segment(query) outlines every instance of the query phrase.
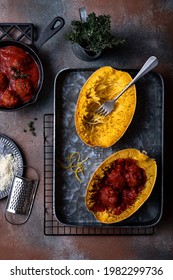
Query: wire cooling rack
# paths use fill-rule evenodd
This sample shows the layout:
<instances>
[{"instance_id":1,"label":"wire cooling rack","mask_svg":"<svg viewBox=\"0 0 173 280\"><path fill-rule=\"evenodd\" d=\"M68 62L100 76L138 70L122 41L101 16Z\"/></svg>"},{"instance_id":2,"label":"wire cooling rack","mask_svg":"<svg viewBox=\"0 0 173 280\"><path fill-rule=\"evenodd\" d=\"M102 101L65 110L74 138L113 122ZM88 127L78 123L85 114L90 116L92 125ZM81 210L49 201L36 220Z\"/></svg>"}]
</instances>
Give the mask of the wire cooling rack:
<instances>
[{"instance_id":1,"label":"wire cooling rack","mask_svg":"<svg viewBox=\"0 0 173 280\"><path fill-rule=\"evenodd\" d=\"M57 220L54 213L53 204L53 163L54 141L54 114L45 114L44 117L44 234L47 235L106 235L150 235L154 233L154 227L129 227L125 228L119 227L113 227L109 228L103 227L82 227L68 226L61 223Z\"/></svg>"}]
</instances>

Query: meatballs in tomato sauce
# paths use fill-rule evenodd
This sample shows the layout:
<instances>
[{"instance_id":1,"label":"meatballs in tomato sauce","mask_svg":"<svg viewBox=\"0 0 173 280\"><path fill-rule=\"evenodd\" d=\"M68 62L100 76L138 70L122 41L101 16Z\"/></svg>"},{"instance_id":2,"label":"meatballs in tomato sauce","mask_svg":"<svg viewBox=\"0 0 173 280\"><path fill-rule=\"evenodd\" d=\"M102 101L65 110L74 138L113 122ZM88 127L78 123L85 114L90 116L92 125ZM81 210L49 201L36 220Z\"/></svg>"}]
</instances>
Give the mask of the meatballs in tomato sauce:
<instances>
[{"instance_id":1,"label":"meatballs in tomato sauce","mask_svg":"<svg viewBox=\"0 0 173 280\"><path fill-rule=\"evenodd\" d=\"M93 204L92 209L94 211L110 211L116 215L118 215L131 205L133 204L136 198L144 187L146 180L146 174L144 169L138 166L137 162L130 158L121 158L114 161L110 168L106 171L103 177L100 182L95 182L95 187L96 191L93 192L92 197Z\"/></svg>"},{"instance_id":2,"label":"meatballs in tomato sauce","mask_svg":"<svg viewBox=\"0 0 173 280\"><path fill-rule=\"evenodd\" d=\"M18 106L31 100L35 95L38 87L39 79L39 72L38 65L30 54L26 52L21 48L14 46L7 46L0 49L0 106L4 108L13 108Z\"/></svg>"}]
</instances>

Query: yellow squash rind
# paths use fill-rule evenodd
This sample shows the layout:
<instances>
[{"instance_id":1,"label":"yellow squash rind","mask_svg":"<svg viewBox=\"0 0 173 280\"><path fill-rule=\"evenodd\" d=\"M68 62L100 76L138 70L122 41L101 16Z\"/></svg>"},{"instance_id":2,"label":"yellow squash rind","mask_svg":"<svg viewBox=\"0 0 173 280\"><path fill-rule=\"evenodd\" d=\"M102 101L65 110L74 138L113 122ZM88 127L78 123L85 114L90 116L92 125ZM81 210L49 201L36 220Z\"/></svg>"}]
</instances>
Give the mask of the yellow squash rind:
<instances>
[{"instance_id":1,"label":"yellow squash rind","mask_svg":"<svg viewBox=\"0 0 173 280\"><path fill-rule=\"evenodd\" d=\"M77 102L75 113L75 124L77 133L83 142L89 146L106 148L111 146L117 142L123 135L127 129L131 122L135 112L136 106L136 90L135 85L131 86L115 103L115 109L106 117L101 117L92 113L105 101L113 99L116 96L131 82L132 78L127 72L118 70L108 66L104 66L95 71L89 78L83 86L80 92Z\"/></svg>"},{"instance_id":2,"label":"yellow squash rind","mask_svg":"<svg viewBox=\"0 0 173 280\"><path fill-rule=\"evenodd\" d=\"M120 150L109 157L99 166L92 176L88 184L86 192L86 205L88 210L92 212L97 220L103 223L109 224L119 222L129 217L137 211L149 197L153 189L156 180L157 172L157 165L155 160L147 156L147 154L138 150L133 148L128 149ZM99 180L104 177L104 173L107 168L118 158L131 158L137 161L137 165L145 170L147 178L144 189L141 192L135 201L134 204L129 207L123 212L119 215L115 215L107 212L108 211L100 212L94 212L91 210L93 203L91 200L91 196L94 190L94 186L96 178Z\"/></svg>"}]
</instances>

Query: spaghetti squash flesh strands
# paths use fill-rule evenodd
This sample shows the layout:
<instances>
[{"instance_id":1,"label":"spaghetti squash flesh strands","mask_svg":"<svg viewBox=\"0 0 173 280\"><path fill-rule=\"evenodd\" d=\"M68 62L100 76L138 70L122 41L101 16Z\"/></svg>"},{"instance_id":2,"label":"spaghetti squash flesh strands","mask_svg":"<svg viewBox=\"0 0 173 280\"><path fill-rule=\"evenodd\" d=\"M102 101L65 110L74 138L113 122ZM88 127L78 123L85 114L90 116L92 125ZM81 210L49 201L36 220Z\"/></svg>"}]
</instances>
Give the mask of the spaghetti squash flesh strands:
<instances>
[{"instance_id":1,"label":"spaghetti squash flesh strands","mask_svg":"<svg viewBox=\"0 0 173 280\"><path fill-rule=\"evenodd\" d=\"M150 71L155 67L157 66L158 62L157 58L155 56L151 56L145 63L143 66L134 78L113 100L108 100L103 103L96 111L96 113L102 115L102 116L106 116L112 112L114 108L114 104L121 95L130 87L138 80Z\"/></svg>"},{"instance_id":2,"label":"spaghetti squash flesh strands","mask_svg":"<svg viewBox=\"0 0 173 280\"><path fill-rule=\"evenodd\" d=\"M71 154L65 159L70 162L68 165L63 164L61 161L58 161L61 167L66 170L70 169L75 175L75 176L80 183L82 182L82 181L79 175L81 172L84 176L84 168L83 163L85 163L88 159L88 157L81 161L81 156L79 152L75 152Z\"/></svg>"},{"instance_id":3,"label":"spaghetti squash flesh strands","mask_svg":"<svg viewBox=\"0 0 173 280\"><path fill-rule=\"evenodd\" d=\"M112 68L108 66L104 66L95 71L89 78L84 85L81 90L77 101L75 113L75 122L76 130L78 135L84 143L90 146L106 148L111 146L117 142L120 139L127 129L131 122L135 111L136 105L136 89L133 85L119 100L116 104L115 110L111 114L106 117L95 114L95 111L107 100L111 100L121 92L122 88L124 88L131 82L132 78L127 72L117 70Z\"/></svg>"}]
</instances>

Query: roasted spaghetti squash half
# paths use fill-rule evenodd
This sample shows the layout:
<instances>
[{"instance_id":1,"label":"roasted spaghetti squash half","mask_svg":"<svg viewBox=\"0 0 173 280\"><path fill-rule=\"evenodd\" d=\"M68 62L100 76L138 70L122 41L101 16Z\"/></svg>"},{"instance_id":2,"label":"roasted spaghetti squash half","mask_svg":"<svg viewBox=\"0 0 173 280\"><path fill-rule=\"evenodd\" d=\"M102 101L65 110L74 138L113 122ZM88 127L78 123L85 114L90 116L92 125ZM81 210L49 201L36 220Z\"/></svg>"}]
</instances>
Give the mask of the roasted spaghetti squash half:
<instances>
[{"instance_id":1,"label":"roasted spaghetti squash half","mask_svg":"<svg viewBox=\"0 0 173 280\"><path fill-rule=\"evenodd\" d=\"M119 222L129 217L137 211L149 197L155 184L157 173L157 166L156 161L137 149L131 148L118 151L106 159L97 169L92 176L88 184L86 192L86 205L88 210L92 212L97 220L103 223L109 224Z\"/></svg>"},{"instance_id":2,"label":"roasted spaghetti squash half","mask_svg":"<svg viewBox=\"0 0 173 280\"><path fill-rule=\"evenodd\" d=\"M108 66L104 66L94 72L88 79L83 86L81 90L77 101L75 113L75 124L77 133L83 142L89 146L106 148L111 146L117 142L123 135L127 129L131 122L135 112L136 104L136 90L135 85L131 86L115 103L114 110L106 117L95 114L95 110L102 104L107 100L111 100L114 98L131 82L132 78L127 72L118 70Z\"/></svg>"}]
</instances>

